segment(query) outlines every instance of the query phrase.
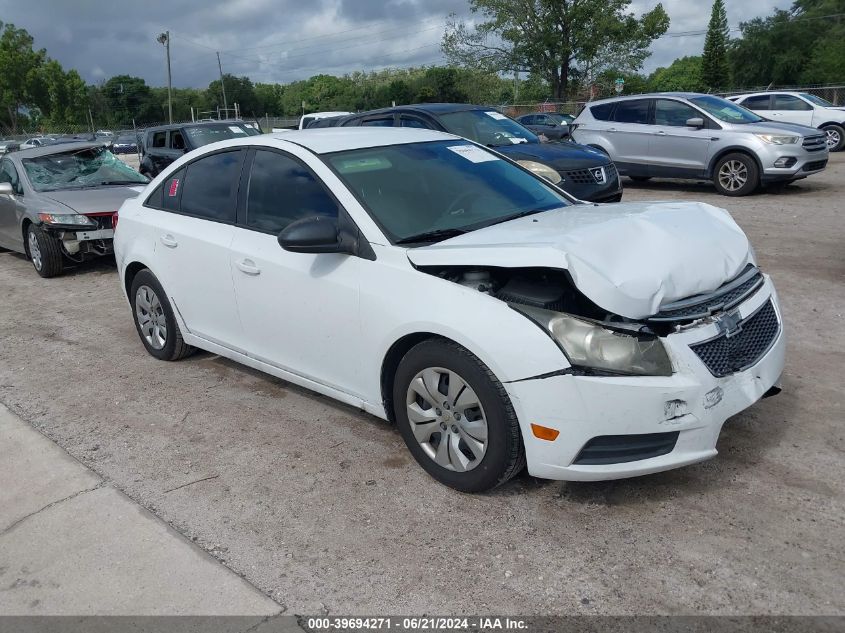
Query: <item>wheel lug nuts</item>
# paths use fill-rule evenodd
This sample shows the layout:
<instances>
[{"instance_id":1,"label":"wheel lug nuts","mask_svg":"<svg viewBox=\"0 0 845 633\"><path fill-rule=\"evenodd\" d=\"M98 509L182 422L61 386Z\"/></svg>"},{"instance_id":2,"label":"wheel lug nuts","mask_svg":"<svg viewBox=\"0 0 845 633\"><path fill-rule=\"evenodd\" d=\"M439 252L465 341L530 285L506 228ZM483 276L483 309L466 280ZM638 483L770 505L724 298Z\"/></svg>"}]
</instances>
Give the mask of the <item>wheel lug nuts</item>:
<instances>
[{"instance_id":1,"label":"wheel lug nuts","mask_svg":"<svg viewBox=\"0 0 845 633\"><path fill-rule=\"evenodd\" d=\"M453 433L457 433L458 431L458 427L455 425L454 424L451 428L451 429Z\"/></svg>"},{"instance_id":2,"label":"wheel lug nuts","mask_svg":"<svg viewBox=\"0 0 845 633\"><path fill-rule=\"evenodd\" d=\"M442 415L442 411L440 409L436 409L435 411L437 416L438 416Z\"/></svg>"},{"instance_id":3,"label":"wheel lug nuts","mask_svg":"<svg viewBox=\"0 0 845 633\"><path fill-rule=\"evenodd\" d=\"M443 405L446 410L449 410L450 408L450 406L448 402L444 402L444 405Z\"/></svg>"},{"instance_id":4,"label":"wheel lug nuts","mask_svg":"<svg viewBox=\"0 0 845 633\"><path fill-rule=\"evenodd\" d=\"M458 413L454 413L454 418L455 420L459 420L461 419L461 415Z\"/></svg>"}]
</instances>

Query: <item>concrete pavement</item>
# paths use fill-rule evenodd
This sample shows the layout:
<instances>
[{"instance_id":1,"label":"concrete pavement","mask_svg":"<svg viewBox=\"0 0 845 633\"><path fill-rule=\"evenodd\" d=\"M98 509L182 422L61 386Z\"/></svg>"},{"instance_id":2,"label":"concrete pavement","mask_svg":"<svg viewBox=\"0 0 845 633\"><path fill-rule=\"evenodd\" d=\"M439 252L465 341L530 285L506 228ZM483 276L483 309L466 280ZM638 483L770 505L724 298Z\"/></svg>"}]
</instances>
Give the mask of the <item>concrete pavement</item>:
<instances>
[{"instance_id":1,"label":"concrete pavement","mask_svg":"<svg viewBox=\"0 0 845 633\"><path fill-rule=\"evenodd\" d=\"M0 404L0 615L156 615L253 616L255 625L285 609L77 461Z\"/></svg>"}]
</instances>

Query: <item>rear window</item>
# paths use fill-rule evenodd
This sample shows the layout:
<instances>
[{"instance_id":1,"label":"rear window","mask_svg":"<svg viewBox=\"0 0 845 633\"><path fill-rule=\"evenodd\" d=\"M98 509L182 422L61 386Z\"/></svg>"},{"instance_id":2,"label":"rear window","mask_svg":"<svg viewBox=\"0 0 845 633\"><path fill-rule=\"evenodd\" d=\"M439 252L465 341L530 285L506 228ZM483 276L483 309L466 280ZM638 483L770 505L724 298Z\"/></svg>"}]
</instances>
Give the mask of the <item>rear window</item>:
<instances>
[{"instance_id":1,"label":"rear window","mask_svg":"<svg viewBox=\"0 0 845 633\"><path fill-rule=\"evenodd\" d=\"M244 126L238 122L234 124L226 124L191 127L185 127L184 132L190 140L192 148L197 148L215 142L235 138L242 138L249 135Z\"/></svg>"},{"instance_id":2,"label":"rear window","mask_svg":"<svg viewBox=\"0 0 845 633\"><path fill-rule=\"evenodd\" d=\"M641 100L633 100L617 102L613 120L620 123L649 124L649 100L643 99Z\"/></svg>"},{"instance_id":3,"label":"rear window","mask_svg":"<svg viewBox=\"0 0 845 633\"><path fill-rule=\"evenodd\" d=\"M613 103L604 103L606 104L601 104L590 107L591 113L594 119L605 121L609 120L613 109Z\"/></svg>"},{"instance_id":4,"label":"rear window","mask_svg":"<svg viewBox=\"0 0 845 633\"><path fill-rule=\"evenodd\" d=\"M770 95L758 95L760 96L747 97L740 105L754 111L766 110L770 110Z\"/></svg>"}]
</instances>

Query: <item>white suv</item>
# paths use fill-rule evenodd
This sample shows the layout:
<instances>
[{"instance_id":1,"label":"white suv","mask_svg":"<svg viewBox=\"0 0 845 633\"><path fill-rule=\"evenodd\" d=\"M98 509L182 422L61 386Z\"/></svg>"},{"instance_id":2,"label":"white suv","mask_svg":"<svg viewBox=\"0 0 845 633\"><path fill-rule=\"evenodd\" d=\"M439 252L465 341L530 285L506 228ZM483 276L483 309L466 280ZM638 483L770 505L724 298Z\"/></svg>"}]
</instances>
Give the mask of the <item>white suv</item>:
<instances>
[{"instance_id":1,"label":"white suv","mask_svg":"<svg viewBox=\"0 0 845 633\"><path fill-rule=\"evenodd\" d=\"M761 92L728 97L730 100L773 121L793 123L814 127L826 132L829 152L840 151L845 147L845 108L836 106L826 100L811 94L796 92Z\"/></svg>"}]
</instances>

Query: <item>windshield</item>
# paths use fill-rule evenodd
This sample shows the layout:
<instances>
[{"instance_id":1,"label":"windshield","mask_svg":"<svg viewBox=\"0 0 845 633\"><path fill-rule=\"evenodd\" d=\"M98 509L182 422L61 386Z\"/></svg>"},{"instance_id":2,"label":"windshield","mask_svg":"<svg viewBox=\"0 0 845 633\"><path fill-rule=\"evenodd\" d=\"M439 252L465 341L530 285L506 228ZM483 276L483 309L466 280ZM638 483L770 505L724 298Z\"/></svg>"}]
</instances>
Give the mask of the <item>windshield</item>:
<instances>
[{"instance_id":1,"label":"windshield","mask_svg":"<svg viewBox=\"0 0 845 633\"><path fill-rule=\"evenodd\" d=\"M135 184L144 185L148 182L146 178L118 159L109 151L101 147L93 147L71 152L53 154L21 160L33 189L39 192L90 187L108 184Z\"/></svg>"},{"instance_id":2,"label":"windshield","mask_svg":"<svg viewBox=\"0 0 845 633\"><path fill-rule=\"evenodd\" d=\"M422 237L426 232L464 232L478 229L522 215L563 207L572 203L539 178L482 148L464 141L438 141L354 150L330 154L325 158L392 242L433 242L450 235Z\"/></svg>"},{"instance_id":3,"label":"windshield","mask_svg":"<svg viewBox=\"0 0 845 633\"><path fill-rule=\"evenodd\" d=\"M234 138L246 137L250 135L242 124L232 124L206 125L194 127L186 127L185 132L190 139L192 147L196 148L202 146L218 141Z\"/></svg>"},{"instance_id":4,"label":"windshield","mask_svg":"<svg viewBox=\"0 0 845 633\"><path fill-rule=\"evenodd\" d=\"M834 104L824 99L814 95L805 93L800 93L800 96L814 104L824 107L836 107Z\"/></svg>"},{"instance_id":5,"label":"windshield","mask_svg":"<svg viewBox=\"0 0 845 633\"><path fill-rule=\"evenodd\" d=\"M737 124L757 123L766 120L747 109L732 102L722 98L711 95L705 95L707 96L693 97L688 100L721 121Z\"/></svg>"},{"instance_id":6,"label":"windshield","mask_svg":"<svg viewBox=\"0 0 845 633\"><path fill-rule=\"evenodd\" d=\"M495 146L525 143L539 143L538 137L528 129L496 111L470 110L439 115L439 120L448 132L488 146Z\"/></svg>"}]
</instances>

